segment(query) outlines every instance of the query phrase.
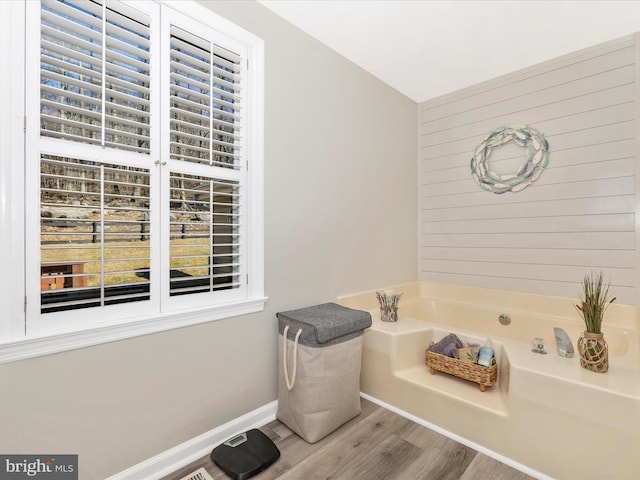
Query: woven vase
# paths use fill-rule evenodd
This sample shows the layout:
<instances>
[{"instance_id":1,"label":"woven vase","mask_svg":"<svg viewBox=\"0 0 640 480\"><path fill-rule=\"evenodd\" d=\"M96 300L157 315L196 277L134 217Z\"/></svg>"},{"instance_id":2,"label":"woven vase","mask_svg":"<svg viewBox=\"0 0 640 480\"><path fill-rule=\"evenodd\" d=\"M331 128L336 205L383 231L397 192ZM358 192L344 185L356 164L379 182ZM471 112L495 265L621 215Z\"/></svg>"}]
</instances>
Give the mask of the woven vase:
<instances>
[{"instance_id":1,"label":"woven vase","mask_svg":"<svg viewBox=\"0 0 640 480\"><path fill-rule=\"evenodd\" d=\"M594 372L601 373L607 372L609 366L608 357L608 345L604 338L603 333L592 333L585 330L578 339L577 346L579 354L581 367Z\"/></svg>"},{"instance_id":2,"label":"woven vase","mask_svg":"<svg viewBox=\"0 0 640 480\"><path fill-rule=\"evenodd\" d=\"M381 315L381 320L385 322L396 322L398 318L398 308L393 306L388 306L390 307L380 307Z\"/></svg>"}]
</instances>

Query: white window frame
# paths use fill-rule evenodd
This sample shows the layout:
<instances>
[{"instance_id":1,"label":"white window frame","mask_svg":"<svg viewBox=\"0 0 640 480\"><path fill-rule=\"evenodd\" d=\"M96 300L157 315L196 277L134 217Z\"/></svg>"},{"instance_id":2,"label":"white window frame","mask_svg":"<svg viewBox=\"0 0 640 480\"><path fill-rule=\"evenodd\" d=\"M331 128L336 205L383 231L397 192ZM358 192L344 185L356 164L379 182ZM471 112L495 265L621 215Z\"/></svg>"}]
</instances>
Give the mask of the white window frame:
<instances>
[{"instance_id":1,"label":"white window frame","mask_svg":"<svg viewBox=\"0 0 640 480\"><path fill-rule=\"evenodd\" d=\"M40 2L2 2L0 7L4 58L10 58L11 73L2 79L0 97L9 108L2 113L2 124L8 123L1 133L0 156L11 161L1 161L0 169L0 259L10 273L0 277L0 363L8 362L241 315L262 311L267 299L264 295L264 212L263 208L264 48L262 40L196 2L167 0L155 2L161 9L161 20L164 28L169 18L178 18L182 26L207 25L234 41L240 42L246 47L249 68L245 70L246 89L243 101L244 109L251 112L243 126L247 156L251 163L244 179L247 249L246 274L249 280L241 299L232 297L213 305L207 302L186 306L184 302L172 302L165 296L169 281L152 284L152 291L162 291L163 308L150 312L124 305L129 314L115 319L98 318L89 325L86 320L92 310L71 311L67 321L48 328L27 328L29 309L39 309L39 276L26 272L39 272L39 259L29 255L25 244L34 243L33 236L39 237L39 221L34 221L34 214L39 219L39 202L29 198L39 199L36 182L32 181L25 189L20 188L31 175L25 159L34 157L29 141L39 137L39 112L25 108L27 92L39 87L39 62L26 62L34 52L26 50L30 42L15 39L39 38L39 23L25 21L31 8L40 9ZM70 151L68 156L99 156L99 148L78 144L78 151ZM167 258L168 242L164 241L162 258ZM168 260L160 266L168 274ZM137 2L122 1L135 7ZM152 140L158 136L158 132L152 132ZM163 119L161 129L167 128ZM162 95L161 102L168 100Z\"/></svg>"}]
</instances>

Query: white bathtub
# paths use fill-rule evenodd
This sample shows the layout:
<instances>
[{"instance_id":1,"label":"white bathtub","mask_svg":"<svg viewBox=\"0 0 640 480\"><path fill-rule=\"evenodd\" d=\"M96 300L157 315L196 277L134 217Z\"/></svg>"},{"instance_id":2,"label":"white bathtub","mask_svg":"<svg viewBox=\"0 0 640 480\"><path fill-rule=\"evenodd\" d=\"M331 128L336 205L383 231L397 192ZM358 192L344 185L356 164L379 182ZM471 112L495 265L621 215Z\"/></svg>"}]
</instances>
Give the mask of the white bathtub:
<instances>
[{"instance_id":1,"label":"white bathtub","mask_svg":"<svg viewBox=\"0 0 640 480\"><path fill-rule=\"evenodd\" d=\"M422 282L392 287L404 292L400 305L398 323L381 322L375 292L339 297L338 301L343 305L370 311L374 319L372 327L365 332L361 386L362 392L484 449L537 477L573 480L619 480L640 478L640 404L639 307L612 304L605 317L602 330L609 345L609 371L603 375L580 368L577 351L573 358L562 358L556 352L553 327L563 327L575 343L584 326L573 306L573 299ZM424 351L430 341L436 341L451 332L456 333L463 341L483 343L488 335L492 338L499 366L498 383L482 393L476 384L440 373L431 375L424 363ZM547 355L531 352L531 341L535 336L545 339ZM503 312L510 315L511 323L505 327L497 319Z\"/></svg>"}]
</instances>

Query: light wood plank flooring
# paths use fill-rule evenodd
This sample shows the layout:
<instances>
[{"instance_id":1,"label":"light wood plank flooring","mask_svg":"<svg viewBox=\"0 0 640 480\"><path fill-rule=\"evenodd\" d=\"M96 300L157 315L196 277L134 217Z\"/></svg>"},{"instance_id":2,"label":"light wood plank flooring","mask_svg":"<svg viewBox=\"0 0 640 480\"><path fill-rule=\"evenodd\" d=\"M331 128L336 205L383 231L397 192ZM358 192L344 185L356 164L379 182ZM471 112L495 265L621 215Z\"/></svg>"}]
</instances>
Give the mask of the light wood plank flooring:
<instances>
[{"instance_id":1,"label":"light wood plank flooring","mask_svg":"<svg viewBox=\"0 0 640 480\"><path fill-rule=\"evenodd\" d=\"M259 428L275 442L281 453L280 459L266 470L251 478L258 480L432 480L533 480L529 476L366 400L362 399L362 413L316 444L308 444L277 420ZM162 480L178 480L197 469L204 467L215 480L223 480L229 478L206 456L163 478Z\"/></svg>"}]
</instances>

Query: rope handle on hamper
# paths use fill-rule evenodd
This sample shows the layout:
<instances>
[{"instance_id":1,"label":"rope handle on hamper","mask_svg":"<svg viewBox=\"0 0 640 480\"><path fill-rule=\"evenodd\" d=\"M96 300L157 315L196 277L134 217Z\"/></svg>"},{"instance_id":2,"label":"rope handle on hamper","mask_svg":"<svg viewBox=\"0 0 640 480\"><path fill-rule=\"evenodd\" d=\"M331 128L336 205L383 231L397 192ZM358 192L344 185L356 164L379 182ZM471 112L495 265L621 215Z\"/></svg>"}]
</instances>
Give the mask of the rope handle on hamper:
<instances>
[{"instance_id":1,"label":"rope handle on hamper","mask_svg":"<svg viewBox=\"0 0 640 480\"><path fill-rule=\"evenodd\" d=\"M302 332L301 327L296 334L294 342L293 361L293 367L292 378L293 379L289 380L287 354L287 336L289 328L288 324L284 329L283 336L283 340L284 344L283 349L283 356L284 374L287 388L290 392L294 387L296 378L297 370L297 353L299 338Z\"/></svg>"}]
</instances>

